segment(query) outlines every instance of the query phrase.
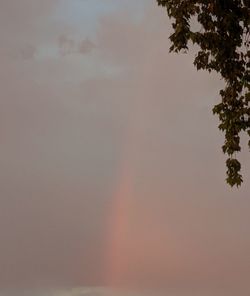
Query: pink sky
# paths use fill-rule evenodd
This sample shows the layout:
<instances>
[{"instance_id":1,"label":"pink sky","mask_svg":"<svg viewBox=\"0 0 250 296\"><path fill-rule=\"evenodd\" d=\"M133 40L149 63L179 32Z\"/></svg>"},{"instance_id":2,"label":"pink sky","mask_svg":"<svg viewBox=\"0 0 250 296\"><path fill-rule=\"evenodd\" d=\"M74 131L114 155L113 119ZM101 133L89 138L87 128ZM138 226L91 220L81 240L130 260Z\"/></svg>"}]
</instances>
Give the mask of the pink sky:
<instances>
[{"instance_id":1,"label":"pink sky","mask_svg":"<svg viewBox=\"0 0 250 296\"><path fill-rule=\"evenodd\" d=\"M168 54L170 25L165 12L152 1L96 0L2 0L0 4L0 89L1 93L0 124L1 141L0 158L0 288L86 286L115 285L145 289L173 290L186 295L197 289L200 295L249 295L250 255L249 217L250 209L250 165L246 142L240 157L243 164L244 185L238 190L229 188L225 182L225 159L220 148L224 138L217 128L217 119L210 110L217 100L221 82L218 77L194 70L192 63L194 49L189 55Z\"/></svg>"}]
</instances>

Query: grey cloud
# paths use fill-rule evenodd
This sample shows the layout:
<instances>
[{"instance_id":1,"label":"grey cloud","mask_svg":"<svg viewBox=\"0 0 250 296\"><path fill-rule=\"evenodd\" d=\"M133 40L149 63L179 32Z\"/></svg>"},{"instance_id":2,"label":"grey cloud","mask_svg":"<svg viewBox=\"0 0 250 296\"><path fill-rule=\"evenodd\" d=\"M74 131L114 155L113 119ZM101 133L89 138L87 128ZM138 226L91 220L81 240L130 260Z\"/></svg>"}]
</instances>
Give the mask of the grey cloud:
<instances>
[{"instance_id":1,"label":"grey cloud","mask_svg":"<svg viewBox=\"0 0 250 296\"><path fill-rule=\"evenodd\" d=\"M16 45L14 48L8 44L2 44L2 45L0 49L0 59L5 60L11 60L15 61L26 60L30 60L35 58L38 51L36 47L30 44L22 45Z\"/></svg>"},{"instance_id":2,"label":"grey cloud","mask_svg":"<svg viewBox=\"0 0 250 296\"><path fill-rule=\"evenodd\" d=\"M35 57L37 50L35 46L29 44L27 45L22 48L21 47L20 54L21 58L26 59L24 60L33 59Z\"/></svg>"},{"instance_id":3,"label":"grey cloud","mask_svg":"<svg viewBox=\"0 0 250 296\"><path fill-rule=\"evenodd\" d=\"M74 40L70 38L65 35L60 35L58 39L58 42L60 54L64 56L70 54L74 52L75 48L75 42Z\"/></svg>"},{"instance_id":4,"label":"grey cloud","mask_svg":"<svg viewBox=\"0 0 250 296\"><path fill-rule=\"evenodd\" d=\"M88 38L87 38L83 40L78 44L78 52L81 54L85 54L89 53L95 48L95 44Z\"/></svg>"},{"instance_id":5,"label":"grey cloud","mask_svg":"<svg viewBox=\"0 0 250 296\"><path fill-rule=\"evenodd\" d=\"M80 41L77 41L63 34L64 35L60 35L58 39L59 53L63 56L74 54L79 54L84 55L89 53L95 48L95 44L88 38L86 38Z\"/></svg>"}]
</instances>

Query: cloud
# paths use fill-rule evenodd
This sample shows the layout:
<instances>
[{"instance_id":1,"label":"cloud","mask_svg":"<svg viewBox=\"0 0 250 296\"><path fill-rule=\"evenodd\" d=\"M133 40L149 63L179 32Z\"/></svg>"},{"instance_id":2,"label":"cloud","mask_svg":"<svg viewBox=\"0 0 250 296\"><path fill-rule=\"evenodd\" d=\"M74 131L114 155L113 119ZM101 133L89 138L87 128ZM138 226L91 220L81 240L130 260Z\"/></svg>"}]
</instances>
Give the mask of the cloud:
<instances>
[{"instance_id":1,"label":"cloud","mask_svg":"<svg viewBox=\"0 0 250 296\"><path fill-rule=\"evenodd\" d=\"M75 44L74 40L69 38L65 35L60 35L58 39L60 54L64 56L69 54L73 53L75 48Z\"/></svg>"},{"instance_id":2,"label":"cloud","mask_svg":"<svg viewBox=\"0 0 250 296\"><path fill-rule=\"evenodd\" d=\"M95 48L95 44L88 38L87 38L83 40L78 44L78 52L81 54L85 54L89 53Z\"/></svg>"},{"instance_id":3,"label":"cloud","mask_svg":"<svg viewBox=\"0 0 250 296\"><path fill-rule=\"evenodd\" d=\"M95 48L95 44L88 38L82 40L77 42L73 39L63 34L59 36L58 41L59 51L62 56L70 55L75 54L79 54L84 55L89 53Z\"/></svg>"},{"instance_id":4,"label":"cloud","mask_svg":"<svg viewBox=\"0 0 250 296\"><path fill-rule=\"evenodd\" d=\"M33 59L35 57L37 50L35 47L29 44L20 49L20 55L23 59L27 60L29 59Z\"/></svg>"}]
</instances>

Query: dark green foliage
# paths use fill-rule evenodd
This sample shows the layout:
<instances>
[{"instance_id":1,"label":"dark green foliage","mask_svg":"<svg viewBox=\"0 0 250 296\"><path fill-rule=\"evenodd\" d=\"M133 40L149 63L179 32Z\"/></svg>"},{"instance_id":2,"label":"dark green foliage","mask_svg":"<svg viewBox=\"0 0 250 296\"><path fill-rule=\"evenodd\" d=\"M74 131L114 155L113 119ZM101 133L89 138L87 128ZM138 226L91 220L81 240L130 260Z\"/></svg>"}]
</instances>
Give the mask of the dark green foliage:
<instances>
[{"instance_id":1,"label":"dark green foliage","mask_svg":"<svg viewBox=\"0 0 250 296\"><path fill-rule=\"evenodd\" d=\"M227 168L227 183L233 186L240 186L242 182L242 177L240 173L241 165L234 155L241 150L240 141L240 132L246 132L250 138L250 52L249 48L250 42L250 0L202 0L198 1L192 0L157 0L158 4L166 8L168 15L173 21L172 26L175 32L170 36L171 44L170 51L177 52L188 49L190 40L194 44L198 45L199 49L194 61L194 65L198 70L203 69L218 72L225 82L225 88L220 91L221 102L213 107L213 113L218 115L220 120L219 129L225 133L225 141L222 148L224 153L229 156L226 162ZM200 29L194 29L198 25ZM250 140L248 144L250 146Z\"/></svg>"}]
</instances>

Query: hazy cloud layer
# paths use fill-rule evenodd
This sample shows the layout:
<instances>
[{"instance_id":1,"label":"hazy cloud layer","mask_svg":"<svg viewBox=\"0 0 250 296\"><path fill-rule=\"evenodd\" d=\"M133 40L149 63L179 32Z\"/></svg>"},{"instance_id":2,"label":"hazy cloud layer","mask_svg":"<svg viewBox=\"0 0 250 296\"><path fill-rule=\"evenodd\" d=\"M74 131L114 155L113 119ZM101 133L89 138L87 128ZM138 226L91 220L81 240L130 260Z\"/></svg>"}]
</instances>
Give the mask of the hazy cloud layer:
<instances>
[{"instance_id":1,"label":"hazy cloud layer","mask_svg":"<svg viewBox=\"0 0 250 296\"><path fill-rule=\"evenodd\" d=\"M185 296L196 289L200 295L247 295L250 270L250 239L248 232L250 205L249 171L250 165L248 153L245 148L241 156L245 181L241 190L231 190L225 184L224 158L220 149L224 139L217 129L217 121L210 111L216 101L221 82L217 77L193 70L192 55L169 55L167 37L171 29L164 12L153 3L145 2L142 10L129 1L125 11L114 3L116 9L101 14L96 12L96 2L89 1L89 9L95 20L94 33L82 32L85 23L73 23L69 16L58 18L58 12L64 1L8 0L0 2L0 88L1 92L0 127L1 139L0 162L0 287L17 289L35 286L47 287L114 284L150 289L173 289L177 295L185 291ZM122 198L128 201L128 210L122 209L121 215L126 212L126 232L118 234L120 241L114 249L119 255L113 270L116 274L115 278L107 274L111 269L110 239L116 228L116 220L111 221L116 192L126 192Z\"/></svg>"}]
</instances>

